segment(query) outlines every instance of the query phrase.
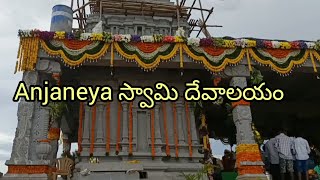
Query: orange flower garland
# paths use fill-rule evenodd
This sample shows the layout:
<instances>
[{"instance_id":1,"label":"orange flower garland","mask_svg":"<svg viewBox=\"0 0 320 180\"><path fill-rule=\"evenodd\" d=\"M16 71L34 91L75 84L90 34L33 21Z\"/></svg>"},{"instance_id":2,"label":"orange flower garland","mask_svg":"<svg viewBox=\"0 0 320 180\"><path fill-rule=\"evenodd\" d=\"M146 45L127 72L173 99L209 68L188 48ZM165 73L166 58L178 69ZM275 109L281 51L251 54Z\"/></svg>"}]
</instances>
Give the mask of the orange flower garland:
<instances>
[{"instance_id":1,"label":"orange flower garland","mask_svg":"<svg viewBox=\"0 0 320 180\"><path fill-rule=\"evenodd\" d=\"M155 129L154 124L155 118L154 120L155 116L154 109L151 109L151 151L152 157L155 157Z\"/></svg>"},{"instance_id":2,"label":"orange flower garland","mask_svg":"<svg viewBox=\"0 0 320 180\"><path fill-rule=\"evenodd\" d=\"M51 140L59 140L60 136L60 128L55 128L51 127L48 132L48 139Z\"/></svg>"},{"instance_id":3,"label":"orange flower garland","mask_svg":"<svg viewBox=\"0 0 320 180\"><path fill-rule=\"evenodd\" d=\"M161 43L147 43L139 42L137 43L131 43L134 45L140 50L145 53L152 53L154 52L159 48L165 44Z\"/></svg>"},{"instance_id":4,"label":"orange flower garland","mask_svg":"<svg viewBox=\"0 0 320 180\"><path fill-rule=\"evenodd\" d=\"M120 102L118 102L118 107L117 122L118 120L117 129L117 137L116 150L116 154L118 154L120 149L119 145L121 136L121 117L122 107Z\"/></svg>"},{"instance_id":5,"label":"orange flower garland","mask_svg":"<svg viewBox=\"0 0 320 180\"><path fill-rule=\"evenodd\" d=\"M82 144L81 146L82 140L83 124L83 109L84 107L83 102L80 102L79 115L79 120L78 135L78 151L81 152L82 150Z\"/></svg>"},{"instance_id":6,"label":"orange flower garland","mask_svg":"<svg viewBox=\"0 0 320 180\"><path fill-rule=\"evenodd\" d=\"M66 47L73 50L78 50L84 48L86 46L91 44L93 42L91 41L87 41L83 40L85 41L72 40L64 39L65 40L61 40Z\"/></svg>"},{"instance_id":7,"label":"orange flower garland","mask_svg":"<svg viewBox=\"0 0 320 180\"><path fill-rule=\"evenodd\" d=\"M234 108L239 105L250 106L250 102L244 101L246 100L241 99L240 101L230 103L232 104L232 108Z\"/></svg>"},{"instance_id":8,"label":"orange flower garland","mask_svg":"<svg viewBox=\"0 0 320 180\"><path fill-rule=\"evenodd\" d=\"M192 147L191 132L190 117L189 109L188 106L188 102L185 102L186 117L187 121L188 135L189 152L189 156L192 157Z\"/></svg>"},{"instance_id":9,"label":"orange flower garland","mask_svg":"<svg viewBox=\"0 0 320 180\"><path fill-rule=\"evenodd\" d=\"M106 106L106 132L107 130L106 135L106 153L109 154L110 150L110 102L108 102Z\"/></svg>"},{"instance_id":10,"label":"orange flower garland","mask_svg":"<svg viewBox=\"0 0 320 180\"><path fill-rule=\"evenodd\" d=\"M92 109L92 121L91 132L91 136L90 151L90 155L93 155L94 148L95 138L95 132L96 116L96 107L95 105Z\"/></svg>"},{"instance_id":11,"label":"orange flower garland","mask_svg":"<svg viewBox=\"0 0 320 180\"><path fill-rule=\"evenodd\" d=\"M132 107L133 103L131 102L130 101L129 108L129 116L130 114L129 119L129 155L132 155L132 132L133 120Z\"/></svg>"},{"instance_id":12,"label":"orange flower garland","mask_svg":"<svg viewBox=\"0 0 320 180\"><path fill-rule=\"evenodd\" d=\"M164 102L162 102L163 117L164 127L165 135L166 151L166 155L169 156L170 156L170 150L168 137L167 124L167 116L166 107L166 103Z\"/></svg>"},{"instance_id":13,"label":"orange flower garland","mask_svg":"<svg viewBox=\"0 0 320 180\"><path fill-rule=\"evenodd\" d=\"M175 153L177 159L179 156L179 152L178 145L179 147L178 141L177 126L177 119L176 106L174 102L172 103L173 105L173 109L174 123L173 121L174 125L174 133L175 149Z\"/></svg>"},{"instance_id":14,"label":"orange flower garland","mask_svg":"<svg viewBox=\"0 0 320 180\"><path fill-rule=\"evenodd\" d=\"M261 165L241 165L242 162L262 162L262 159L258 144L241 144L236 147L237 156L236 154L237 162L236 162L238 169L239 175L250 174L263 174L264 172L264 167Z\"/></svg>"}]
</instances>

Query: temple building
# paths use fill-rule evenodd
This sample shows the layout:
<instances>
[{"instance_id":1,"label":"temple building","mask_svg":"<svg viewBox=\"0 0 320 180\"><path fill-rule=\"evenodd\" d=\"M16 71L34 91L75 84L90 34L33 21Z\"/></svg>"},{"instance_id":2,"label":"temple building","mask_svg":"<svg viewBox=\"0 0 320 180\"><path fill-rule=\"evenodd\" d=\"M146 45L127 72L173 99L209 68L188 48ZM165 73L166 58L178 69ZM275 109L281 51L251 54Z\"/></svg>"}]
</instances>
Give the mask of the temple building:
<instances>
[{"instance_id":1,"label":"temple building","mask_svg":"<svg viewBox=\"0 0 320 180\"><path fill-rule=\"evenodd\" d=\"M250 38L236 39L228 37L222 38L210 37L205 23L207 19L202 15L202 20L196 21L190 19L190 9L197 9L194 4L190 7L185 6L185 1L173 3L168 0L130 1L100 0L91 0L80 7L57 5L53 7L50 31L30 30L20 30L19 35L21 40L16 72L23 72L23 80L28 87L36 85L43 86L43 81L48 80L51 86L62 87L66 86L81 87L110 86L113 90L112 101L99 100L92 107L86 101L72 100L65 102L52 102L47 106L41 106L41 101L32 101L20 100L17 114L18 122L11 157L6 163L8 170L3 179L49 179L55 170L54 162L61 155L57 154L60 136L62 134L64 153L71 154L70 149L71 143L78 143L77 157L72 179L184 179L180 173L196 173L204 167L211 155L209 138L217 138L229 143L237 145L237 161L238 179L266 179L264 167L254 129L273 128L272 123L262 123L266 121L278 122L279 118L273 106L281 107L277 100L269 102L251 102L241 99L230 101L222 94L222 101L187 101L184 96L186 85L196 79L201 81L200 87L236 87L245 88L252 85L250 78L260 78L253 74L261 71L267 86L271 90L282 89L285 94L284 99L289 97L293 100L296 94L290 87L297 88L296 79L304 79L303 83L318 86L315 79L320 58L319 42L265 40ZM152 108L141 108L141 102L149 103L148 98L138 94L132 101L118 101L121 88L126 81L133 87L150 87L157 90L156 82L165 82L171 92L173 87L180 93L176 101L157 101ZM206 38L190 37L196 27L200 27L199 31L205 34ZM231 125L224 124L227 113L231 114ZM73 18L78 22L78 28L74 29ZM302 66L295 73L289 74L297 66ZM252 122L255 117L261 119L253 126ZM276 108L281 117L285 117L285 113ZM229 111L221 106L230 103ZM269 130L260 136L270 137ZM206 10L199 7L201 11L212 13L212 9ZM291 80L281 76L296 77ZM166 90L162 88L159 92L166 94ZM139 172L130 174L131 170ZM283 120L283 124L291 124ZM150 94L149 90L142 93ZM90 13L85 13L89 7ZM271 115L265 109L270 109Z\"/></svg>"}]
</instances>

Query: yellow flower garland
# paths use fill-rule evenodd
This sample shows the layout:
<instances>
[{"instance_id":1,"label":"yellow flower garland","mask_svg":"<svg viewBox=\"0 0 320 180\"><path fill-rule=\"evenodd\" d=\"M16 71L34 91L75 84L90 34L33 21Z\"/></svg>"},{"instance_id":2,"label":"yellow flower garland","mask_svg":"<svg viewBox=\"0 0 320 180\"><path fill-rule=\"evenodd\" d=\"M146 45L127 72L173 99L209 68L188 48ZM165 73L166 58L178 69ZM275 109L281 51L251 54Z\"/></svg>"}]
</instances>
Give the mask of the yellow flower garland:
<instances>
[{"instance_id":1,"label":"yellow flower garland","mask_svg":"<svg viewBox=\"0 0 320 180\"><path fill-rule=\"evenodd\" d=\"M34 70L37 62L38 53L39 49L39 38L35 37L36 38L21 38L21 42L20 43L18 53L18 57L17 55L18 60L16 64L15 72L22 71L29 71Z\"/></svg>"}]
</instances>

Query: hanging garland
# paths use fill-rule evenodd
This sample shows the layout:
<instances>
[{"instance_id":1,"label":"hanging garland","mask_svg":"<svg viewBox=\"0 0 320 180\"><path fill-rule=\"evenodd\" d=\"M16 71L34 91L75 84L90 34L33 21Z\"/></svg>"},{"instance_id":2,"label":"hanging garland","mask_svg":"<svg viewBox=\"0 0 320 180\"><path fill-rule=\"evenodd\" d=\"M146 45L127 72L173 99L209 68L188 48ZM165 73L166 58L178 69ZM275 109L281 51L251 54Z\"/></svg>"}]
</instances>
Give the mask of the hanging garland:
<instances>
[{"instance_id":1,"label":"hanging garland","mask_svg":"<svg viewBox=\"0 0 320 180\"><path fill-rule=\"evenodd\" d=\"M155 49L157 49L151 52L148 48L141 48L141 45L138 46L133 43L114 43L114 46L119 55L125 59L134 61L140 66L145 69L153 69L157 67L160 63L162 61L166 61L170 60L175 57L176 54L179 48L179 44L157 44L159 43L152 44L147 45L149 46L156 46L149 49ZM147 53L150 52L152 53Z\"/></svg>"},{"instance_id":2,"label":"hanging garland","mask_svg":"<svg viewBox=\"0 0 320 180\"><path fill-rule=\"evenodd\" d=\"M84 110L83 112L84 107L83 102L80 102L79 113L79 121L78 136L78 149L81 154L82 150L82 140L83 124L83 120Z\"/></svg>"},{"instance_id":3,"label":"hanging garland","mask_svg":"<svg viewBox=\"0 0 320 180\"><path fill-rule=\"evenodd\" d=\"M92 109L92 118L91 133L91 137L90 150L90 154L92 157L94 149L95 137L95 133L96 117L96 107L95 105Z\"/></svg>"},{"instance_id":4,"label":"hanging garland","mask_svg":"<svg viewBox=\"0 0 320 180\"><path fill-rule=\"evenodd\" d=\"M173 101L172 105L173 107L173 113L174 121L173 119L174 130L174 134L175 150L175 154L176 158L179 158L179 144L178 140L177 125L177 114L176 109L176 105Z\"/></svg>"},{"instance_id":5,"label":"hanging garland","mask_svg":"<svg viewBox=\"0 0 320 180\"><path fill-rule=\"evenodd\" d=\"M192 148L192 144L191 131L191 127L190 114L188 104L188 102L185 102L185 107L186 115L187 125L188 131L187 129L188 134L188 138L189 152L189 157L192 158L192 153L193 155Z\"/></svg>"},{"instance_id":6,"label":"hanging garland","mask_svg":"<svg viewBox=\"0 0 320 180\"><path fill-rule=\"evenodd\" d=\"M110 130L111 132L110 127L111 123L110 122L110 110L111 106L110 108L111 105L109 101L106 106L106 155L109 155L110 151L110 141L111 141L110 137L111 139L110 135L111 137L110 132L111 134Z\"/></svg>"},{"instance_id":7,"label":"hanging garland","mask_svg":"<svg viewBox=\"0 0 320 180\"><path fill-rule=\"evenodd\" d=\"M258 144L241 144L236 147L236 162L239 174L241 175L248 174L262 174L264 173L264 169L262 163L262 159Z\"/></svg>"},{"instance_id":8,"label":"hanging garland","mask_svg":"<svg viewBox=\"0 0 320 180\"><path fill-rule=\"evenodd\" d=\"M245 50L240 48L228 49L224 48L204 47L195 47L184 45L183 44L183 48L187 55L195 61L197 62L198 61L202 62L207 69L213 72L219 72L223 70L228 64L236 64L240 62L243 58L245 54Z\"/></svg>"},{"instance_id":9,"label":"hanging garland","mask_svg":"<svg viewBox=\"0 0 320 180\"><path fill-rule=\"evenodd\" d=\"M18 50L18 54L17 56L18 60L16 63L15 74L16 72L25 71L30 71L34 70L37 62L39 47L39 38L35 37L36 38L21 38Z\"/></svg>"},{"instance_id":10,"label":"hanging garland","mask_svg":"<svg viewBox=\"0 0 320 180\"><path fill-rule=\"evenodd\" d=\"M88 44L88 41L76 41L72 40L56 41L58 40L45 41L41 40L40 42L41 46L44 50L47 53L51 56L60 56L65 64L68 66L73 66L71 67L82 65L86 60L90 60L95 61L104 56L108 49L110 45L111 44L106 44L105 42L99 41L90 41ZM79 49L74 48L79 46ZM73 45L73 44L77 44L78 45ZM64 42L69 42L67 43Z\"/></svg>"},{"instance_id":11,"label":"hanging garland","mask_svg":"<svg viewBox=\"0 0 320 180\"><path fill-rule=\"evenodd\" d=\"M132 142L133 130L132 132L133 126L133 115L132 108L133 102L130 102L129 107L129 156L132 156Z\"/></svg>"},{"instance_id":12,"label":"hanging garland","mask_svg":"<svg viewBox=\"0 0 320 180\"><path fill-rule=\"evenodd\" d=\"M118 102L118 107L117 122L117 137L116 148L116 152L117 156L120 150L120 146L121 130L121 119L122 107L120 102Z\"/></svg>"},{"instance_id":13,"label":"hanging garland","mask_svg":"<svg viewBox=\"0 0 320 180\"><path fill-rule=\"evenodd\" d=\"M265 49L249 48L249 53L253 58L255 60L259 63L263 64L264 65L268 65L273 69L282 74L286 74L290 72L293 68L296 64L296 66L302 65L306 61L309 56L309 50L302 49L300 50L291 50L271 49Z\"/></svg>"},{"instance_id":14,"label":"hanging garland","mask_svg":"<svg viewBox=\"0 0 320 180\"><path fill-rule=\"evenodd\" d=\"M155 121L155 114L154 109L151 109L151 154L153 159L155 156L155 129L154 125Z\"/></svg>"},{"instance_id":15,"label":"hanging garland","mask_svg":"<svg viewBox=\"0 0 320 180\"><path fill-rule=\"evenodd\" d=\"M166 106L166 102L161 102L162 104L163 117L164 129L165 137L166 149L166 153L167 157L168 157L172 156L170 154L169 139L168 137L167 122L167 115Z\"/></svg>"}]
</instances>

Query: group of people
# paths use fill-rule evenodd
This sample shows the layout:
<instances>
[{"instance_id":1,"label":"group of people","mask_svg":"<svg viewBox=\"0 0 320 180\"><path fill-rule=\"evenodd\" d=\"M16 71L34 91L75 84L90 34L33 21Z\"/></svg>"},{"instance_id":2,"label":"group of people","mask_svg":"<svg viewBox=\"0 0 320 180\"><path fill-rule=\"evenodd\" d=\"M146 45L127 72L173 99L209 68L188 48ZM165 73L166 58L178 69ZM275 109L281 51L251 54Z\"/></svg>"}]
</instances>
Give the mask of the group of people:
<instances>
[{"instance_id":1,"label":"group of people","mask_svg":"<svg viewBox=\"0 0 320 180\"><path fill-rule=\"evenodd\" d=\"M291 180L295 180L295 172L299 180L303 177L306 177L302 179L311 180L315 180L319 179L320 172L316 172L320 166L318 166L319 162L318 161L314 162L318 165L310 165L309 161L312 148L310 148L308 141L304 139L302 133L297 137L289 137L284 129L279 134L265 143L264 148L266 160L265 161L266 167L272 176L272 180L277 180L279 179L284 180L287 174L289 174Z\"/></svg>"}]
</instances>

